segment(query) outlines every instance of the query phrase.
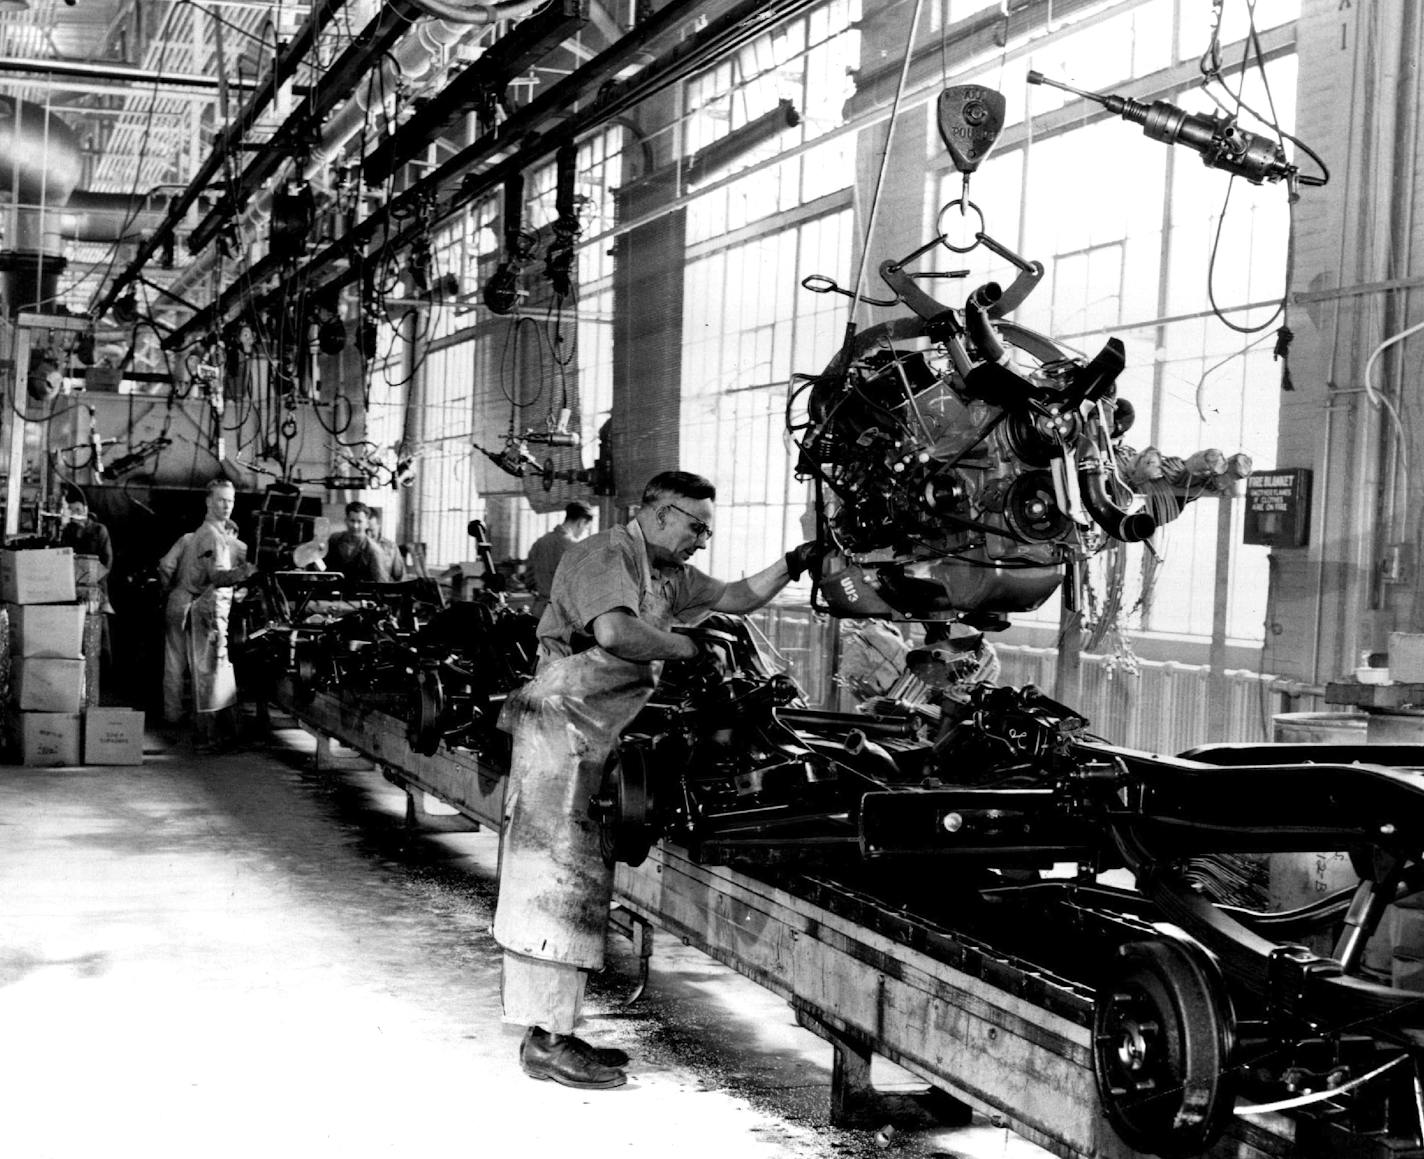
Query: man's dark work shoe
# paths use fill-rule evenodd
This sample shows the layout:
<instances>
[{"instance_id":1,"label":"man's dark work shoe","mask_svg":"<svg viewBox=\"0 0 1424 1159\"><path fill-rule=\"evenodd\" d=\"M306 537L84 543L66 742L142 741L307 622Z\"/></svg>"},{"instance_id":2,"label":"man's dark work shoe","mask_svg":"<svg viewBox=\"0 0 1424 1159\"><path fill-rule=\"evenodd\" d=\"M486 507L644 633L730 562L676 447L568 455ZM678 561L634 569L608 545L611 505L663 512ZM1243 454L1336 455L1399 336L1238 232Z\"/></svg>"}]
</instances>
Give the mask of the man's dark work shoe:
<instances>
[{"instance_id":1,"label":"man's dark work shoe","mask_svg":"<svg viewBox=\"0 0 1424 1159\"><path fill-rule=\"evenodd\" d=\"M541 1080L551 1080L566 1086L583 1089L607 1089L626 1084L626 1074L616 1067L603 1064L579 1047L579 1041L572 1036L551 1034L537 1027L530 1027L522 1041L519 1054L521 1067L530 1077Z\"/></svg>"},{"instance_id":2,"label":"man's dark work shoe","mask_svg":"<svg viewBox=\"0 0 1424 1159\"><path fill-rule=\"evenodd\" d=\"M602 1065L617 1068L625 1067L630 1061L629 1055L621 1049L612 1047L597 1047L575 1036L570 1036L570 1039L577 1049L584 1053L588 1057Z\"/></svg>"}]
</instances>

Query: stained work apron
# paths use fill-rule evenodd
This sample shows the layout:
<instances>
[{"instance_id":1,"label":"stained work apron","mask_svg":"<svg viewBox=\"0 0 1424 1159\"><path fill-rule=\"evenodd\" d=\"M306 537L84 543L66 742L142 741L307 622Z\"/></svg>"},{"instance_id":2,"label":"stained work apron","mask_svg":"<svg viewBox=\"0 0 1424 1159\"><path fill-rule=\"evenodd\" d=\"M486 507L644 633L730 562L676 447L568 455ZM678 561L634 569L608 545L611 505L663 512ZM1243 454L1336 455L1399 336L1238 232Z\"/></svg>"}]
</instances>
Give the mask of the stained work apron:
<instances>
[{"instance_id":1,"label":"stained work apron","mask_svg":"<svg viewBox=\"0 0 1424 1159\"><path fill-rule=\"evenodd\" d=\"M537 675L507 702L499 724L514 736L513 755L504 808L504 835L499 876L500 891L494 927L495 940L505 949L529 957L587 969L602 967L614 872L602 860L598 824L588 816L589 801L601 786L605 765L622 731L650 698L662 663L625 662L598 646L586 652L542 662ZM673 620L665 582L654 583L645 558L639 619L664 631Z\"/></svg>"},{"instance_id":2,"label":"stained work apron","mask_svg":"<svg viewBox=\"0 0 1424 1159\"><path fill-rule=\"evenodd\" d=\"M234 705L237 699L235 671L228 653L228 625L233 595L231 587L211 588L190 605L188 611L188 636L190 669L193 685L194 711L200 713L216 712Z\"/></svg>"},{"instance_id":3,"label":"stained work apron","mask_svg":"<svg viewBox=\"0 0 1424 1159\"><path fill-rule=\"evenodd\" d=\"M178 582L193 598L187 612L188 655L193 686L195 713L212 713L232 706L238 697L235 674L228 652L227 630L233 595L232 586L214 586L216 580L232 578L227 574L245 559L246 547L227 529L209 521L199 528L180 556Z\"/></svg>"}]
</instances>

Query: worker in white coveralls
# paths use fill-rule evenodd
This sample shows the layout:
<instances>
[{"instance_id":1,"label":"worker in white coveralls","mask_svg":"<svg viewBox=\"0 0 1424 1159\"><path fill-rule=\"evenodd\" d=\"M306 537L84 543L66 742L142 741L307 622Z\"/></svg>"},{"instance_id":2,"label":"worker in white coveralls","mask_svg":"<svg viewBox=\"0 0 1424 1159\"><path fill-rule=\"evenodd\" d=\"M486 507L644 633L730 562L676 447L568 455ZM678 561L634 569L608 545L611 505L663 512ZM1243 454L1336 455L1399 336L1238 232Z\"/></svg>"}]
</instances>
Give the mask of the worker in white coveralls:
<instances>
[{"instance_id":1,"label":"worker in white coveralls","mask_svg":"<svg viewBox=\"0 0 1424 1159\"><path fill-rule=\"evenodd\" d=\"M228 623L233 586L251 576L256 569L246 563L246 547L237 537L231 519L236 491L230 480L218 478L208 484L205 519L180 554L174 582L188 597L187 622L188 662L192 680L196 739L200 751L211 751L236 738L233 712L237 699L236 677L228 652Z\"/></svg>"},{"instance_id":2,"label":"worker in white coveralls","mask_svg":"<svg viewBox=\"0 0 1424 1159\"><path fill-rule=\"evenodd\" d=\"M718 581L688 564L713 535L715 487L699 475L678 471L659 474L648 483L634 519L571 545L561 560L539 628L540 658L536 677L508 700L500 725L513 734L512 764L506 795L495 938L504 949L503 1020L527 1027L518 1056L526 1074L572 1087L600 1089L623 1085L628 1056L618 1049L593 1047L575 1035L587 971L602 967L613 875L600 853L598 824L589 816L588 804L601 785L605 764L620 734L650 697L665 659L697 659L702 653L693 638L667 630L672 623L691 624L711 611L745 613L759 608L821 558L815 544L804 544L752 576L732 582Z\"/></svg>"},{"instance_id":3,"label":"worker in white coveralls","mask_svg":"<svg viewBox=\"0 0 1424 1159\"><path fill-rule=\"evenodd\" d=\"M188 671L187 616L192 599L186 588L177 578L194 535L190 531L179 538L158 562L158 570L165 593L165 619L162 690L164 722L177 725L183 717L184 686Z\"/></svg>"},{"instance_id":4,"label":"worker in white coveralls","mask_svg":"<svg viewBox=\"0 0 1424 1159\"><path fill-rule=\"evenodd\" d=\"M165 624L162 691L163 697L163 715L165 723L175 725L180 723L184 714L184 690L189 671L187 622L192 596L178 578L184 567L184 555L195 536L192 531L181 536L159 560L157 568L165 595ZM238 526L229 519L227 526L230 533L236 535Z\"/></svg>"}]
</instances>

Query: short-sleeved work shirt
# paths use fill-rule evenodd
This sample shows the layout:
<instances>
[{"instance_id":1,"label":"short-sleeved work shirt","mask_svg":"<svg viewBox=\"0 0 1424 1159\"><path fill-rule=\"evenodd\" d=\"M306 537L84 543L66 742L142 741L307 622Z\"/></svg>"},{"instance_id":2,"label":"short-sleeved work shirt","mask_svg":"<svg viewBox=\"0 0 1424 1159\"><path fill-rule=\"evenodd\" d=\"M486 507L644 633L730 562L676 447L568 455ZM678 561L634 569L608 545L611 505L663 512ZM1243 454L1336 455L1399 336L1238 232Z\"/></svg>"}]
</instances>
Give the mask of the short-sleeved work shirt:
<instances>
[{"instance_id":1,"label":"short-sleeved work shirt","mask_svg":"<svg viewBox=\"0 0 1424 1159\"><path fill-rule=\"evenodd\" d=\"M561 524L535 541L530 547L526 562L526 567L538 595L546 599L550 596L558 565L563 556L575 542L566 528Z\"/></svg>"},{"instance_id":2,"label":"short-sleeved work shirt","mask_svg":"<svg viewBox=\"0 0 1424 1159\"><path fill-rule=\"evenodd\" d=\"M643 593L646 544L636 523L604 530L570 546L564 555L553 582L549 605L542 615L539 626L541 660L566 656L580 649L573 643L576 635L590 633L593 621L600 615L621 608L638 615ZM714 607L728 585L689 565L657 567L649 562L650 582L661 586L675 623L693 623Z\"/></svg>"}]
</instances>

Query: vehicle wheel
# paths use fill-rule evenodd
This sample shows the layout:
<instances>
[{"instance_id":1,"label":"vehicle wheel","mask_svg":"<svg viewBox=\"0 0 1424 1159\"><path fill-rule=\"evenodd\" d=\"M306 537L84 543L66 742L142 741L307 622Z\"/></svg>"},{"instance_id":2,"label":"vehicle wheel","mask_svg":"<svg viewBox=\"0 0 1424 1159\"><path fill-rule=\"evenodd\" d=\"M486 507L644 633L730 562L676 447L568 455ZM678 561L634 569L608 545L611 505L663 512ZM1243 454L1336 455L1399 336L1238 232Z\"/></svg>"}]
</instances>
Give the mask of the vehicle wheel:
<instances>
[{"instance_id":1,"label":"vehicle wheel","mask_svg":"<svg viewBox=\"0 0 1424 1159\"><path fill-rule=\"evenodd\" d=\"M1231 1068L1235 1044L1235 1017L1217 962L1196 942L1175 927L1158 925L1159 939L1123 944L1108 978L1097 994L1093 1031L1093 1063L1098 1092L1106 1116L1120 1138L1136 1150L1167 1157L1196 1155L1206 1150L1224 1131L1235 1105L1235 1083Z\"/></svg>"},{"instance_id":2,"label":"vehicle wheel","mask_svg":"<svg viewBox=\"0 0 1424 1159\"><path fill-rule=\"evenodd\" d=\"M293 700L299 707L310 704L315 694L317 681L317 665L310 646L298 645L292 669L291 680Z\"/></svg>"},{"instance_id":3,"label":"vehicle wheel","mask_svg":"<svg viewBox=\"0 0 1424 1159\"><path fill-rule=\"evenodd\" d=\"M605 863L611 867L620 861L634 867L641 864L660 835L653 821L653 803L647 751L640 746L628 745L616 750L608 760L601 792L595 800L593 811L600 824L600 847Z\"/></svg>"},{"instance_id":4,"label":"vehicle wheel","mask_svg":"<svg viewBox=\"0 0 1424 1159\"><path fill-rule=\"evenodd\" d=\"M412 697L411 712L407 732L408 742L412 750L423 755L432 756L438 751L443 737L444 694L439 675L434 672L424 672L417 679L417 685Z\"/></svg>"}]
</instances>

